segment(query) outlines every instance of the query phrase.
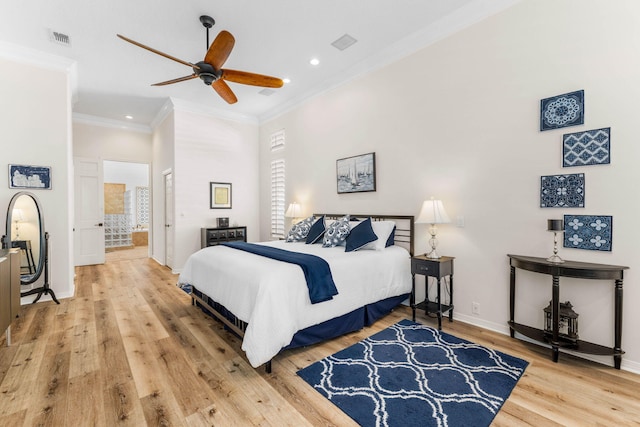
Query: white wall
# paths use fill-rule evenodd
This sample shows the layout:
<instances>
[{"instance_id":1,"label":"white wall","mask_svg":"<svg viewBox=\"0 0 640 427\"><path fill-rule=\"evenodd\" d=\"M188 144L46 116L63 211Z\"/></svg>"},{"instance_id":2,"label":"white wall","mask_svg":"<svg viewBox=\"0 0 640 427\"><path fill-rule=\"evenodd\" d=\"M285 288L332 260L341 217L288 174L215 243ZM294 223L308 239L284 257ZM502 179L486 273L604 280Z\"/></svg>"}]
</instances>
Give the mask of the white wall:
<instances>
[{"instance_id":1,"label":"white wall","mask_svg":"<svg viewBox=\"0 0 640 427\"><path fill-rule=\"evenodd\" d=\"M111 183L121 183L125 184L125 188L135 193L136 187L141 186L147 187L149 184L149 167L145 164L129 162L104 161L103 166L104 170L103 172L104 182Z\"/></svg>"},{"instance_id":2,"label":"white wall","mask_svg":"<svg viewBox=\"0 0 640 427\"><path fill-rule=\"evenodd\" d=\"M174 176L175 229L174 264L174 271L180 271L187 257L201 248L200 233L201 227L216 227L216 217L229 217L230 225L247 225L247 239L252 242L259 239L258 168L258 128L257 124L218 118L209 115L177 110L174 114L175 119ZM232 209L210 209L210 182L232 183Z\"/></svg>"},{"instance_id":3,"label":"white wall","mask_svg":"<svg viewBox=\"0 0 640 427\"><path fill-rule=\"evenodd\" d=\"M152 137L150 132L143 132L101 124L98 120L89 124L86 119L79 121L74 118L73 125L73 155L77 157L94 158L126 162L151 163L152 155Z\"/></svg>"},{"instance_id":4,"label":"white wall","mask_svg":"<svg viewBox=\"0 0 640 427\"><path fill-rule=\"evenodd\" d=\"M640 233L634 224L640 211L640 202L629 190L640 178L636 163L640 153L636 140L635 104L640 88L636 78L640 73L640 1L626 0L605 3L595 0L525 0L511 8L397 62L319 96L261 126L260 177L261 239L269 238L269 163L274 157L267 148L271 132L284 128L287 134L286 163L287 201L301 201L308 215L313 212L367 212L417 215L422 201L431 196L442 199L451 217L464 216L466 227L439 226L440 253L455 256L455 318L507 333L509 286L508 253L546 257L552 252L552 235L546 231L546 219L569 214L613 215L613 252L600 252L561 248L560 255L568 259L631 266L626 274L623 347L623 368L640 371L640 345L634 325L640 324L640 314L632 305L640 299L640 287L636 286L640 269L636 246ZM571 301L580 316L580 338L613 346L613 282L562 279L560 299ZM612 130L612 164L562 169L561 134L610 126ZM586 174L586 209L539 209L540 176L580 172ZM585 125L551 131L539 132L540 99L580 89L585 89ZM367 153L376 152L377 192L336 195L335 159ZM551 278L519 271L516 321L542 327L542 310L551 298ZM416 253L427 249L427 228L418 224ZM480 315L471 315L472 302L480 303ZM612 365L612 357L596 359Z\"/></svg>"},{"instance_id":5,"label":"white wall","mask_svg":"<svg viewBox=\"0 0 640 427\"><path fill-rule=\"evenodd\" d=\"M36 64L27 59L16 57L6 58L0 47L0 127L2 134L0 141L1 167L6 169L8 164L51 166L51 190L32 190L41 204L46 231L50 234L49 246L50 284L58 299L72 296L74 291L73 276L71 220L72 215L71 136L71 102L70 75L68 70L46 64ZM0 173L0 212L5 212L12 196L20 190L8 188L8 172ZM33 286L41 286L44 281L41 277ZM24 302L31 302L35 297L28 297Z\"/></svg>"},{"instance_id":6,"label":"white wall","mask_svg":"<svg viewBox=\"0 0 640 427\"><path fill-rule=\"evenodd\" d=\"M174 157L174 141L175 137L174 124L174 113L170 112L155 128L152 137L152 156L153 160L152 177L152 233L153 238L152 243L152 257L161 264L165 265L166 261L165 238L165 233L169 232L173 234L173 229L166 229L165 224L164 172L173 171Z\"/></svg>"}]
</instances>

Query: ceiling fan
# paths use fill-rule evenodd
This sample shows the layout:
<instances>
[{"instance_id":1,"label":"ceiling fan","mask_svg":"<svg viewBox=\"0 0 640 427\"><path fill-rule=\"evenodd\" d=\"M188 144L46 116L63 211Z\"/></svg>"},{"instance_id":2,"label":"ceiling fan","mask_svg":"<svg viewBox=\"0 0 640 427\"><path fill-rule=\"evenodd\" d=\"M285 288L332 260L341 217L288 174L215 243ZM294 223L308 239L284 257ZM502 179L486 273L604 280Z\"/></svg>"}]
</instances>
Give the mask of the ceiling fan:
<instances>
[{"instance_id":1,"label":"ceiling fan","mask_svg":"<svg viewBox=\"0 0 640 427\"><path fill-rule=\"evenodd\" d=\"M278 78L249 72L226 69L222 68L233 48L235 43L233 35L224 30L219 33L211 45L209 47L209 30L215 23L214 19L209 16L200 16L200 21L206 29L207 35L207 51L204 60L194 64L177 58L130 39L117 33L118 37L128 42L162 56L193 68L193 74L186 76L154 84L151 86L162 86L193 79L199 77L206 85L210 85L227 103L232 104L237 102L237 98L225 81L263 87L278 88L283 86L283 81Z\"/></svg>"}]
</instances>

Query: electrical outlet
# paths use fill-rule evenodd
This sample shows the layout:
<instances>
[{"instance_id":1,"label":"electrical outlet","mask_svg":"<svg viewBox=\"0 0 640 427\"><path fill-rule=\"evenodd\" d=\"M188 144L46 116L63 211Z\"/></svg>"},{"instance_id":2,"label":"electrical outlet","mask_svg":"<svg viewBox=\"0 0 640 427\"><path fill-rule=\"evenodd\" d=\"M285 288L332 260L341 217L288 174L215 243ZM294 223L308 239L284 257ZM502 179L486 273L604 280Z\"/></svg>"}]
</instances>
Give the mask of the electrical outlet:
<instances>
[{"instance_id":1,"label":"electrical outlet","mask_svg":"<svg viewBox=\"0 0 640 427\"><path fill-rule=\"evenodd\" d=\"M477 315L481 314L480 313L480 304L477 302L473 302L472 305L472 314Z\"/></svg>"}]
</instances>

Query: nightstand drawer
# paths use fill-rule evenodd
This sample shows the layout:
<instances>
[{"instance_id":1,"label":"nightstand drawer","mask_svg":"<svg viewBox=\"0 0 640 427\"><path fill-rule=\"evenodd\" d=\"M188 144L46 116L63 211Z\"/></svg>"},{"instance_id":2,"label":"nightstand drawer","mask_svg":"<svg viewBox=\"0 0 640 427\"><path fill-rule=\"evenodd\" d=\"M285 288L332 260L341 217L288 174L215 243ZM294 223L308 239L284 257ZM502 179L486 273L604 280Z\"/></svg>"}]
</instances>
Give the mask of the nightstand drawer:
<instances>
[{"instance_id":1,"label":"nightstand drawer","mask_svg":"<svg viewBox=\"0 0 640 427\"><path fill-rule=\"evenodd\" d=\"M438 270L437 266L433 266L430 262L429 264L414 259L412 262L412 274L416 274L429 275L428 273L435 274Z\"/></svg>"}]
</instances>

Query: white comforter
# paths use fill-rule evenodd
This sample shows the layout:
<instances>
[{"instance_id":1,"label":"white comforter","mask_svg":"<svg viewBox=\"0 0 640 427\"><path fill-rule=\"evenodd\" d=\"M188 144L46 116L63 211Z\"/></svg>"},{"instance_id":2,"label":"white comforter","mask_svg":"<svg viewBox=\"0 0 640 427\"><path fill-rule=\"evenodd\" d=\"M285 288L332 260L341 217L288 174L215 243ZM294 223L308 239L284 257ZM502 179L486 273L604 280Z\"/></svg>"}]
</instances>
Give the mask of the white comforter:
<instances>
[{"instance_id":1,"label":"white comforter","mask_svg":"<svg viewBox=\"0 0 640 427\"><path fill-rule=\"evenodd\" d=\"M317 244L290 243L275 241L262 244L320 256L329 263L334 281L339 293L332 300L311 305L303 272L299 266L223 246L214 246L202 249L189 257L179 278L179 284L191 284L217 302L223 305L240 319L248 323L242 346L251 365L257 367L270 360L284 347L288 345L297 331L347 313L366 304L410 292L411 288L410 259L408 251L398 246L392 246L380 251L367 250L345 253L344 247L324 248Z\"/></svg>"}]
</instances>

